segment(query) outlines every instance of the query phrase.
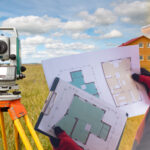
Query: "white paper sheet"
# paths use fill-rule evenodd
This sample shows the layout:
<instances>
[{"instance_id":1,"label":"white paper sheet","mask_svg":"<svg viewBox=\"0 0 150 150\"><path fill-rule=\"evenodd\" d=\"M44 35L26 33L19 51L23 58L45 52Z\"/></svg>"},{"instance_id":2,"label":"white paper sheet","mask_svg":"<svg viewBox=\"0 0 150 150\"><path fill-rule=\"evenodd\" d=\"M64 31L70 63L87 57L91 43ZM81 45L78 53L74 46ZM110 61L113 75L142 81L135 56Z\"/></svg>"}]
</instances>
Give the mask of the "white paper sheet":
<instances>
[{"instance_id":1,"label":"white paper sheet","mask_svg":"<svg viewBox=\"0 0 150 150\"><path fill-rule=\"evenodd\" d=\"M56 87L52 95L52 91L47 99L47 100L43 109L42 114L39 119L38 124L36 127L39 131L47 134L48 135L53 135L53 130L52 128L62 119L67 115L70 113L70 118L72 119L70 120L75 119L76 121L72 126L70 133L71 138L74 140L82 147L86 150L116 150L118 144L123 132L127 118L127 116L125 112L118 110L114 107L107 103L77 88L68 83L61 80L60 79L57 85L54 84L53 87ZM82 107L74 110L74 113L71 113L70 111L73 101L74 100L83 103L89 107ZM79 137L85 134L82 133L88 133L88 136L86 137L86 141L84 141L83 137ZM70 122L66 124L64 128L61 126L64 130L69 128L71 120ZM92 122L93 118L91 117L90 116L94 107L94 114L91 114L95 117L95 121ZM100 118L99 111L104 113L100 120L96 118ZM84 113L88 115L83 120L81 116L82 116ZM109 127L109 129L105 135L106 129L105 131L106 127ZM74 99L74 97L80 98L78 99ZM74 118L72 114L76 114ZM100 125L103 125L103 127L100 128ZM78 130L79 128L80 132L76 132ZM91 130L93 130L98 130L95 132ZM104 129L104 124L106 126ZM74 133L76 131L75 136ZM98 134L99 136L95 135Z\"/></svg>"},{"instance_id":2,"label":"white paper sheet","mask_svg":"<svg viewBox=\"0 0 150 150\"><path fill-rule=\"evenodd\" d=\"M124 73L128 75L125 79L130 78L131 72L135 73L139 73L140 71L139 56L139 51L138 46L129 46L125 47L119 47L111 49L91 52L81 54L62 57L44 60L42 62L46 79L49 87L51 87L53 81L55 77L59 77L64 80L74 84L76 84L74 81L73 83L73 78L70 74L77 71L81 74L82 78L82 85L78 86L80 88L85 91L85 86L87 86L87 92L89 91L88 87L90 87L94 90L96 97L98 94L100 98L116 107L118 109L124 110L124 111L128 112L129 116L129 117L144 114L150 102L143 86L139 85L139 84L134 82L130 79L127 83L126 80L124 82L124 78L120 79L118 84L115 85L116 89L112 89L110 88L108 83L107 78L112 78L112 74L108 74L108 75L104 73L104 69L102 65L104 63L111 62L116 70L119 65L117 61L121 61L125 59L130 59L131 61L125 64L124 68L130 66L130 70L123 70L123 74ZM116 102L116 98L118 102L120 99L112 94L112 92L116 91L117 87L120 88L120 84L124 86L124 90L128 90L131 85L135 84L137 85L133 87L131 91L139 90L138 91L139 95L137 99L133 98L133 93L137 93L135 92L134 92L130 94L129 92L122 96L126 95L132 95L133 102L132 100L128 102L127 98L124 102L122 99L122 102L117 105ZM106 71L111 72L115 71L111 69L113 68L108 68L108 71L106 65ZM121 74L116 71L117 77L116 76L117 82L120 75ZM109 81L114 83L116 82L113 78L113 81ZM81 80L77 80L76 83L81 82ZM125 89L125 85L127 85L126 87ZM130 97L129 99L131 99L131 96ZM93 91L90 91L92 93Z\"/></svg>"}]
</instances>

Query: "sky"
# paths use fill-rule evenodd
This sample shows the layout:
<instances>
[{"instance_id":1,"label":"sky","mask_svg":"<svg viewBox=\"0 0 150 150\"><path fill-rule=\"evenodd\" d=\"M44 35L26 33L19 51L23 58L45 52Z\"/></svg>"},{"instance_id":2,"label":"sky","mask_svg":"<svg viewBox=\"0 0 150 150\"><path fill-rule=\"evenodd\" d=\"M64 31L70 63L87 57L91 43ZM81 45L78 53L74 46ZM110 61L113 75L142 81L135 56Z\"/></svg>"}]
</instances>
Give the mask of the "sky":
<instances>
[{"instance_id":1,"label":"sky","mask_svg":"<svg viewBox=\"0 0 150 150\"><path fill-rule=\"evenodd\" d=\"M21 43L21 47L22 63L41 63L42 60L67 55L77 54L85 52L107 49L118 46L123 43L131 39L142 35L141 31L141 27L150 24L150 2L147 0L79 0L24 0L1 0L0 8L0 27L14 27L18 30L19 36Z\"/></svg>"}]
</instances>

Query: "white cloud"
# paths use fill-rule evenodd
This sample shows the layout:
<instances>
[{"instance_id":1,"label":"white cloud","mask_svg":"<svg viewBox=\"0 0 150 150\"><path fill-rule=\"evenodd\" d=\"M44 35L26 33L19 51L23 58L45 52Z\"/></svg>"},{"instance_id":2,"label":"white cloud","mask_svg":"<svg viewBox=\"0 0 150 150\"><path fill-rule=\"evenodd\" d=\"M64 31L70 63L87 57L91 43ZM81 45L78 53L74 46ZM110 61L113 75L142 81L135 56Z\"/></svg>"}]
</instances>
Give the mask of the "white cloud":
<instances>
[{"instance_id":1,"label":"white cloud","mask_svg":"<svg viewBox=\"0 0 150 150\"><path fill-rule=\"evenodd\" d=\"M80 20L70 21L63 22L58 18L54 18L46 16L41 17L37 16L22 16L20 17L8 18L2 22L2 26L7 27L16 27L19 32L26 35L35 34L50 33L50 31L56 31L54 35L56 36L62 36L62 34L60 35L60 32L58 35L58 30L62 30L64 32L78 32L83 31L90 28L91 26L92 25L88 22L84 20Z\"/></svg>"},{"instance_id":2,"label":"white cloud","mask_svg":"<svg viewBox=\"0 0 150 150\"><path fill-rule=\"evenodd\" d=\"M73 33L72 36L73 39L87 39L91 38L91 36L85 33L81 33L79 32L77 33Z\"/></svg>"},{"instance_id":3,"label":"white cloud","mask_svg":"<svg viewBox=\"0 0 150 150\"><path fill-rule=\"evenodd\" d=\"M91 50L95 48L95 46L93 45L88 44L84 44L80 42L76 42L68 43L67 44L62 42L56 42L54 43L49 43L45 44L45 47L48 49L59 50L63 49L64 50Z\"/></svg>"},{"instance_id":4,"label":"white cloud","mask_svg":"<svg viewBox=\"0 0 150 150\"><path fill-rule=\"evenodd\" d=\"M83 31L91 27L91 24L89 22L85 21L69 21L65 23L64 24L62 27L62 29L66 30L64 31L78 32Z\"/></svg>"},{"instance_id":5,"label":"white cloud","mask_svg":"<svg viewBox=\"0 0 150 150\"><path fill-rule=\"evenodd\" d=\"M150 6L150 2L146 1L136 1L132 2L125 2L118 4L117 3L114 9L115 12L122 17L121 20L121 21L130 23L139 24L141 25L150 23L149 14Z\"/></svg>"},{"instance_id":6,"label":"white cloud","mask_svg":"<svg viewBox=\"0 0 150 150\"><path fill-rule=\"evenodd\" d=\"M115 29L111 31L110 32L105 34L99 37L102 39L115 38L121 37L122 35L123 34L119 31Z\"/></svg>"},{"instance_id":7,"label":"white cloud","mask_svg":"<svg viewBox=\"0 0 150 150\"><path fill-rule=\"evenodd\" d=\"M51 57L56 57L60 56L73 54L77 54L81 51L89 51L95 49L95 46L91 44L85 44L80 42L64 43L62 41L44 37L45 36L35 36L33 37L29 37L25 39L21 40L21 42L23 49L22 48L23 54L23 59L30 57L34 58L38 58L43 59ZM38 46L41 46L39 45L43 45L43 47L46 47L42 50L38 50Z\"/></svg>"},{"instance_id":8,"label":"white cloud","mask_svg":"<svg viewBox=\"0 0 150 150\"><path fill-rule=\"evenodd\" d=\"M56 37L60 37L64 35L64 33L60 32L56 32L51 35L53 38L53 36Z\"/></svg>"},{"instance_id":9,"label":"white cloud","mask_svg":"<svg viewBox=\"0 0 150 150\"><path fill-rule=\"evenodd\" d=\"M53 18L46 16L41 17L37 16L20 16L22 17L9 18L4 21L3 20L2 26L7 27L16 27L18 30L19 31L25 34L25 33L28 34L35 34L46 33L50 31L51 30L56 29L60 27L61 27L61 23L60 19L56 18Z\"/></svg>"},{"instance_id":10,"label":"white cloud","mask_svg":"<svg viewBox=\"0 0 150 150\"><path fill-rule=\"evenodd\" d=\"M22 45L35 45L35 46L40 44L51 43L54 41L53 39L44 37L45 36L36 35L38 36L29 37L25 39L22 39L21 41Z\"/></svg>"},{"instance_id":11,"label":"white cloud","mask_svg":"<svg viewBox=\"0 0 150 150\"><path fill-rule=\"evenodd\" d=\"M46 51L39 51L35 53L37 54L33 55L33 58L39 58L41 61L41 59L45 59L54 57L58 57L62 56L67 55L79 54L79 52L77 51L72 51L72 50L67 52L67 54L65 50L57 51L50 52L49 50L44 50Z\"/></svg>"},{"instance_id":12,"label":"white cloud","mask_svg":"<svg viewBox=\"0 0 150 150\"><path fill-rule=\"evenodd\" d=\"M98 34L102 34L103 33L102 29L97 29L93 31L95 32L94 33Z\"/></svg>"},{"instance_id":13,"label":"white cloud","mask_svg":"<svg viewBox=\"0 0 150 150\"><path fill-rule=\"evenodd\" d=\"M102 25L107 25L112 24L116 21L117 17L112 13L113 12L107 9L102 8L98 8L93 14L89 14L87 11L83 11L79 13L79 16L86 20L86 21L90 22L90 24L95 26Z\"/></svg>"},{"instance_id":14,"label":"white cloud","mask_svg":"<svg viewBox=\"0 0 150 150\"><path fill-rule=\"evenodd\" d=\"M131 18L129 17L121 17L121 21L127 23L131 22Z\"/></svg>"},{"instance_id":15,"label":"white cloud","mask_svg":"<svg viewBox=\"0 0 150 150\"><path fill-rule=\"evenodd\" d=\"M3 21L1 26L10 27L15 27L18 29L19 33L27 35L34 34L50 33L50 31L56 32L53 35L58 37L62 36L62 34L67 33L77 33L82 32L88 29L96 27L100 25L107 25L111 24L115 22L117 18L110 10L102 8L99 8L92 14L87 13L89 12L83 11L79 13L80 18L79 18L75 20L68 20L64 22L60 18L56 18L47 16L41 16L43 17L37 16L24 16L16 17L12 18L12 17L7 19ZM61 32L61 34L60 33L58 32Z\"/></svg>"}]
</instances>

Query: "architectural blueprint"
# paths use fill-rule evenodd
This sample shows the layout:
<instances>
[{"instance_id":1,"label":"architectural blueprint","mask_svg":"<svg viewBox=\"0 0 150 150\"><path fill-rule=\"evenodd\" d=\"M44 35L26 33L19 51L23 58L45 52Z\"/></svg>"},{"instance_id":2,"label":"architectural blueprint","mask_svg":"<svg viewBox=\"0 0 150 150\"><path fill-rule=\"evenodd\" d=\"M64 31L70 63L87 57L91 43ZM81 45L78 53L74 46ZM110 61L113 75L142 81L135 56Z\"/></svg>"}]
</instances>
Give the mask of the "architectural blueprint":
<instances>
[{"instance_id":1,"label":"architectural blueprint","mask_svg":"<svg viewBox=\"0 0 150 150\"><path fill-rule=\"evenodd\" d=\"M94 96L58 78L56 78L51 89L50 95L48 97L46 101L43 109L37 122L35 129L45 134L54 136L53 131L53 127L58 126L65 130L68 135L76 142L82 147L86 150L116 150L120 139L124 129L127 118L127 114L120 110L116 110L116 108L107 103L102 100L100 100Z\"/></svg>"},{"instance_id":2,"label":"architectural blueprint","mask_svg":"<svg viewBox=\"0 0 150 150\"><path fill-rule=\"evenodd\" d=\"M64 80L81 89L95 96L100 98L116 107L117 109L121 109L125 111L129 114L129 117L144 114L150 102L144 88L140 85L131 79L131 73L140 73L139 55L139 51L138 46L127 46L125 47L119 47L106 50L102 50L74 55L44 60L42 62L43 67L45 75L49 88L50 88L55 77L59 77Z\"/></svg>"},{"instance_id":3,"label":"architectural blueprint","mask_svg":"<svg viewBox=\"0 0 150 150\"><path fill-rule=\"evenodd\" d=\"M128 104L136 102L141 101L141 99L140 95L138 91L138 89L135 83L131 78L130 75L131 77L131 59L129 58L123 58L125 59L121 59L113 61L106 62L102 63L102 65L104 73L105 78L109 88L114 100L117 107L119 107L123 105L128 105ZM130 86L127 84L130 83Z\"/></svg>"}]
</instances>

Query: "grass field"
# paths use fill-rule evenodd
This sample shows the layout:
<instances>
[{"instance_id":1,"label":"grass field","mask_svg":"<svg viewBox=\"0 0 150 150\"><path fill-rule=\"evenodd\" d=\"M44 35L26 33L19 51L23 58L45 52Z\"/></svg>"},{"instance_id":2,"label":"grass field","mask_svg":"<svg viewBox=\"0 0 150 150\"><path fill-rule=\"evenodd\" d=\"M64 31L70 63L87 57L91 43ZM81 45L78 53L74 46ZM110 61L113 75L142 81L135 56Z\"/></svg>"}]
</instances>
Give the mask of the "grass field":
<instances>
[{"instance_id":1,"label":"grass field","mask_svg":"<svg viewBox=\"0 0 150 150\"><path fill-rule=\"evenodd\" d=\"M22 80L18 81L22 93L22 97L21 101L24 105L28 113L29 118L33 125L34 126L40 113L46 98L47 98L49 92L41 65L26 65L27 71L26 69L25 75L26 73L26 78ZM144 116L137 116L139 117L130 118L128 119L123 136L120 145L119 150L131 150L134 137L136 133L136 131L143 117ZM7 136L8 150L15 150L14 142L13 129L13 125L11 120L8 114L6 113L5 112L4 119L5 117L5 122L6 132ZM50 145L49 140L46 136L43 135L38 133L39 138L44 148L44 150L46 150L50 149ZM36 147L28 131L28 129L24 128L29 139L33 147L33 150L36 150ZM3 150L1 134L1 131L0 134L0 150ZM25 120L21 119L21 124L25 127L24 121ZM21 143L21 150L25 149L23 145Z\"/></svg>"}]
</instances>

